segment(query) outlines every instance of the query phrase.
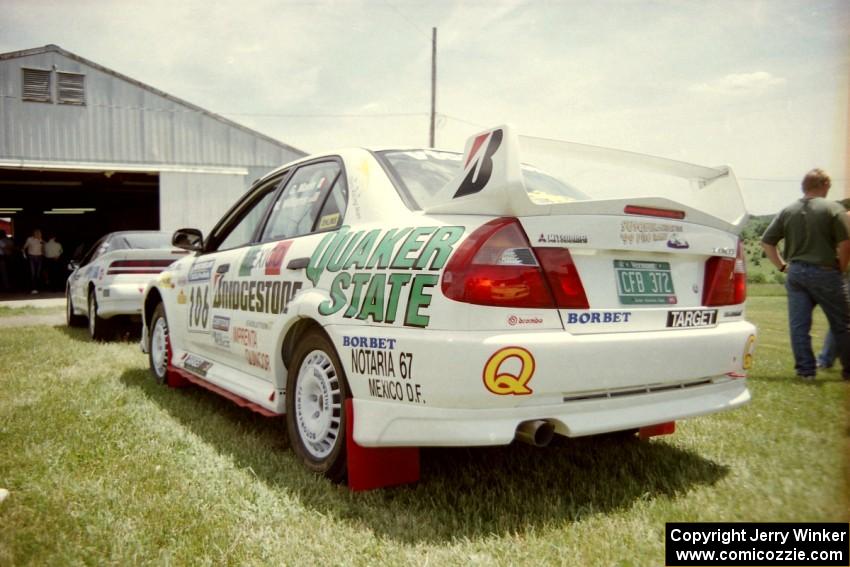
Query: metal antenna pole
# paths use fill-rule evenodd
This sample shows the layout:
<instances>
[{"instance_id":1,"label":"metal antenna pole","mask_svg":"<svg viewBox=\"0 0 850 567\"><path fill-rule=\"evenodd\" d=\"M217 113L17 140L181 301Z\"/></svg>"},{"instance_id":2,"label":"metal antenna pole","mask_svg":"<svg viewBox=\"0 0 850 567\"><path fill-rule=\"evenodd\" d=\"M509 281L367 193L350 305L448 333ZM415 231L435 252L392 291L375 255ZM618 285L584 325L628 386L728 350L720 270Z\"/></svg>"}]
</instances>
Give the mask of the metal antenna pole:
<instances>
[{"instance_id":1,"label":"metal antenna pole","mask_svg":"<svg viewBox=\"0 0 850 567\"><path fill-rule=\"evenodd\" d=\"M436 92L436 56L437 34L437 27L432 27L432 57L431 90L431 102L430 125L429 147L435 147L435 114Z\"/></svg>"}]
</instances>

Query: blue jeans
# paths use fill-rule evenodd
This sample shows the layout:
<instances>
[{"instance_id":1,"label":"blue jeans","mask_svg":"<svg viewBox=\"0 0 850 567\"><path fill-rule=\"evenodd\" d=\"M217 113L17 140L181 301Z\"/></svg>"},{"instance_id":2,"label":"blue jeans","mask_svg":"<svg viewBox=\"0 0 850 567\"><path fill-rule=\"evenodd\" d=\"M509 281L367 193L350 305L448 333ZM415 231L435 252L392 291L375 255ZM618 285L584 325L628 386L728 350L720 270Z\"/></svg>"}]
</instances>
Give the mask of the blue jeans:
<instances>
[{"instance_id":1,"label":"blue jeans","mask_svg":"<svg viewBox=\"0 0 850 567\"><path fill-rule=\"evenodd\" d=\"M834 335L830 329L826 334L821 352L817 355L817 361L818 365L824 368L831 368L834 364L838 356L838 350Z\"/></svg>"},{"instance_id":2,"label":"blue jeans","mask_svg":"<svg viewBox=\"0 0 850 567\"><path fill-rule=\"evenodd\" d=\"M37 290L40 286L41 275L42 267L42 256L29 255L28 258L30 267L32 288L33 290Z\"/></svg>"},{"instance_id":3,"label":"blue jeans","mask_svg":"<svg viewBox=\"0 0 850 567\"><path fill-rule=\"evenodd\" d=\"M788 296L789 329L792 349L795 360L795 369L798 375L813 376L816 372L816 364L811 341L812 312L816 305L820 305L827 318L845 374L850 372L850 296L846 280L838 270L800 262L793 262L788 266L786 285Z\"/></svg>"}]
</instances>

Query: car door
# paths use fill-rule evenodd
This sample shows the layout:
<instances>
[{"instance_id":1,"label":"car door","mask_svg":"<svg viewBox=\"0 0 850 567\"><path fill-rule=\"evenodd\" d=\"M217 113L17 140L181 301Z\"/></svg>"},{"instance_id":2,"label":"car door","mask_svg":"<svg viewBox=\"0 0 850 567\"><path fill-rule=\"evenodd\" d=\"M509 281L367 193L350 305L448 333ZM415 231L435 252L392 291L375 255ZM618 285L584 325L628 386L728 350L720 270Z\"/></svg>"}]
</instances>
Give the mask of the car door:
<instances>
[{"instance_id":1,"label":"car door","mask_svg":"<svg viewBox=\"0 0 850 567\"><path fill-rule=\"evenodd\" d=\"M303 267L289 266L292 260L309 258L325 234L341 226L347 202L347 186L344 179L341 162L335 159L326 159L302 165L293 171L278 194L256 241L230 260L228 269L218 287L212 306L214 337L229 331L229 345L232 364L243 372L272 382L272 360L278 353L279 335L288 318L293 316L288 310L288 306L301 290L309 286Z\"/></svg>"},{"instance_id":2,"label":"car door","mask_svg":"<svg viewBox=\"0 0 850 567\"><path fill-rule=\"evenodd\" d=\"M181 319L186 326L186 345L189 352L228 366L234 366L234 358L231 352L230 304L222 304L222 289L237 270L246 251L254 242L282 181L287 176L283 173L263 183L252 190L221 220L211 232L207 240L204 253L196 256L188 269L186 285L177 296L177 308L183 311Z\"/></svg>"},{"instance_id":3,"label":"car door","mask_svg":"<svg viewBox=\"0 0 850 567\"><path fill-rule=\"evenodd\" d=\"M96 282L98 275L98 266L96 262L97 258L104 253L108 246L108 242L109 235L105 235L92 245L80 261L79 266L70 277L69 284L71 296L76 309L85 312L87 308L88 296L88 286L89 282Z\"/></svg>"}]
</instances>

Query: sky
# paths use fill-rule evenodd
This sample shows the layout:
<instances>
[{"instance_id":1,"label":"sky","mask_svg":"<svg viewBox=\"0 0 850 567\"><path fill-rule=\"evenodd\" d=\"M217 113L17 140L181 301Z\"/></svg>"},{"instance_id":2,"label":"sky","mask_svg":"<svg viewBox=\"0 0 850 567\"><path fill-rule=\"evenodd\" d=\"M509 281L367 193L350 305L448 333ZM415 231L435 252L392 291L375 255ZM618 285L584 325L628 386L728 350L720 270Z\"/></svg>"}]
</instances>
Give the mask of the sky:
<instances>
[{"instance_id":1,"label":"sky","mask_svg":"<svg viewBox=\"0 0 850 567\"><path fill-rule=\"evenodd\" d=\"M800 195L800 178L812 167L823 167L833 178L832 198L850 196L848 169L850 53L850 0L742 0L498 1L399 0L257 1L1 0L0 5L0 53L53 44L310 153L343 146L428 146L431 89L431 28L437 27L437 147L461 151L466 138L486 128L509 122L522 134L625 149L706 165L732 165L752 214L773 213Z\"/></svg>"}]
</instances>

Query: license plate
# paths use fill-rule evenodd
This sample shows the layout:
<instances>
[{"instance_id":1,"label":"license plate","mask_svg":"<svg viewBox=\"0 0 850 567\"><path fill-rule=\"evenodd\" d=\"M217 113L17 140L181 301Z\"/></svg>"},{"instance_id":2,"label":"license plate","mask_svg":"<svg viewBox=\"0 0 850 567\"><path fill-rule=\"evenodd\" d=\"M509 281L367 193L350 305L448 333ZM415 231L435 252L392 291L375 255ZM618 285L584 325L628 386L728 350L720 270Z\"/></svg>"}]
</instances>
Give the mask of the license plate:
<instances>
[{"instance_id":1,"label":"license plate","mask_svg":"<svg viewBox=\"0 0 850 567\"><path fill-rule=\"evenodd\" d=\"M614 265L619 299L621 304L637 305L646 304L677 304L669 262L614 260Z\"/></svg>"}]
</instances>

